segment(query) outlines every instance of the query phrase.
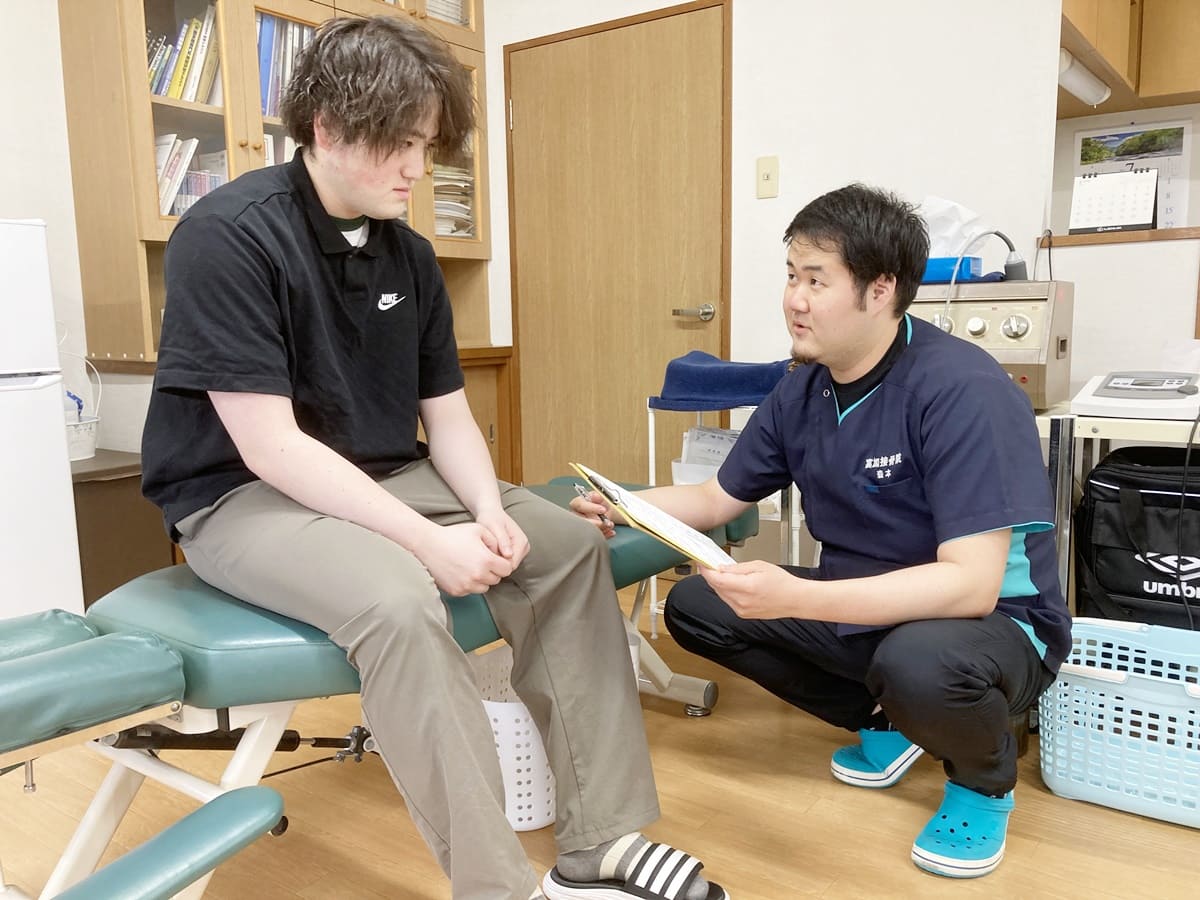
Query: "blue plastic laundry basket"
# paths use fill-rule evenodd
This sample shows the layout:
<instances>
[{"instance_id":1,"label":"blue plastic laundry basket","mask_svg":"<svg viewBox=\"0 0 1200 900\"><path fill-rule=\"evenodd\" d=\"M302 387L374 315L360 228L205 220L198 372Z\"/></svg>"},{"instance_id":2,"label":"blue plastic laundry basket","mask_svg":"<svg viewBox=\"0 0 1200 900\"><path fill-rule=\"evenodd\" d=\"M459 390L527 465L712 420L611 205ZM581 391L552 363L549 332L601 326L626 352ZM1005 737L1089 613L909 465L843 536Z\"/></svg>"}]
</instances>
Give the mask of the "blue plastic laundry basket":
<instances>
[{"instance_id":1,"label":"blue plastic laundry basket","mask_svg":"<svg viewBox=\"0 0 1200 900\"><path fill-rule=\"evenodd\" d=\"M1193 827L1200 827L1200 633L1160 626L1081 618L1073 621L1073 648L1056 681L1040 698L1040 763L1043 781L1056 794Z\"/></svg>"}]
</instances>

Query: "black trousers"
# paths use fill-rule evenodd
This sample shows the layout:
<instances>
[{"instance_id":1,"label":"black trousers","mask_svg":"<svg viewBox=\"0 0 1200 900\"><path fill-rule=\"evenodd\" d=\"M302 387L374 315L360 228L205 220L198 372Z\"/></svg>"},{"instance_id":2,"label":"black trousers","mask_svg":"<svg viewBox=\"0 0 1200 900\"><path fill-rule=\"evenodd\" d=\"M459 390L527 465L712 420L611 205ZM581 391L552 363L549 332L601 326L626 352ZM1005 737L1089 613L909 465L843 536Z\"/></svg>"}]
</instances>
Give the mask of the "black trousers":
<instances>
[{"instance_id":1,"label":"black trousers","mask_svg":"<svg viewBox=\"0 0 1200 900\"><path fill-rule=\"evenodd\" d=\"M895 728L943 763L947 778L962 786L996 797L1012 789L1016 782L1017 745L1009 727L1009 717L1028 709L1053 680L1025 632L1008 617L998 612L981 619L937 619L916 621L877 631L839 636L835 624L801 619L750 620L739 618L698 575L679 582L669 594L664 620L679 645L749 678L787 702L831 724L854 731L879 721L873 714L877 704ZM799 577L810 577L811 569L784 567Z\"/></svg>"}]
</instances>

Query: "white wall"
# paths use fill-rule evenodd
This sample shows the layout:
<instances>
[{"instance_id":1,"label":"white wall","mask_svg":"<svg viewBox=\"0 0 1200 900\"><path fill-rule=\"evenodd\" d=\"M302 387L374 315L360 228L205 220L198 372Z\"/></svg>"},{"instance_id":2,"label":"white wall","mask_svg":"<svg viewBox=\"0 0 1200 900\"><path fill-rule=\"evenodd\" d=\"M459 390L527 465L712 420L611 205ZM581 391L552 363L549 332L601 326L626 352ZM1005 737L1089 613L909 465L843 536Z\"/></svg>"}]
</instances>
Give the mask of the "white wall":
<instances>
[{"instance_id":1,"label":"white wall","mask_svg":"<svg viewBox=\"0 0 1200 900\"><path fill-rule=\"evenodd\" d=\"M928 193L954 199L978 211L1013 238L1027 258L1050 213L1059 4L1037 0L984 3L926 0L916 16L913 5L874 0L837 4L813 1L734 0L733 16L732 356L747 361L780 358L788 351L778 312L783 258L779 235L797 209L820 192L856 179L887 186L916 202ZM81 303L62 102L56 4L6 4L0 40L0 92L8 118L0 148L0 216L39 216L49 221L57 313L71 331L70 346L82 351ZM1157 331L1191 335L1200 244L1179 241L1179 247L1141 245L1131 255L1116 247L1056 249L1054 275L1078 281L1074 382L1113 365L1121 353L1146 355L1161 342ZM512 340L502 48L507 44L662 7L652 0L485 0L493 260L489 274L493 342L504 345ZM100 445L135 450L149 396L148 379L109 377ZM752 190L754 159L765 154L781 157L781 196L757 201ZM1125 316L1133 301L1139 310L1154 310L1131 335ZM998 264L1003 245L985 247L989 268Z\"/></svg>"},{"instance_id":2,"label":"white wall","mask_svg":"<svg viewBox=\"0 0 1200 900\"><path fill-rule=\"evenodd\" d=\"M881 0L847 3L735 0L733 8L732 357L748 361L786 357L789 344L778 313L783 281L782 231L798 209L818 194L856 180L887 187L918 203L927 193L949 198L972 208L1009 235L1030 260L1050 204L1060 4L1043 0L1011 0L1005 3L963 3L958 0L926 0L918 6ZM486 0L489 148L494 257L490 269L493 341L506 344L511 338L504 119L503 45L665 6L653 2L590 3L583 0ZM755 158L770 155L780 157L780 197L757 201L753 188ZM988 268L999 268L1005 254L1002 242L983 247Z\"/></svg>"},{"instance_id":3,"label":"white wall","mask_svg":"<svg viewBox=\"0 0 1200 900\"><path fill-rule=\"evenodd\" d=\"M1054 277L1075 282L1074 341L1071 370L1072 390L1079 389L1091 376L1117 370L1161 369L1163 353L1174 344L1194 335L1200 256L1200 240L1183 240L1053 248ZM1200 149L1195 142L1200 133L1200 104L1090 116L1059 121L1057 128L1053 179L1052 227L1057 235L1067 233L1074 171L1072 162L1076 132L1111 126L1183 120L1192 122L1192 151L1188 225L1200 225ZM1045 278L1049 271L1044 250L1038 272Z\"/></svg>"},{"instance_id":4,"label":"white wall","mask_svg":"<svg viewBox=\"0 0 1200 900\"><path fill-rule=\"evenodd\" d=\"M1155 369L1172 368L1160 362L1169 346L1193 336L1200 260L1200 240L1176 240L1135 244L1064 247L1053 249L1054 278L1074 282L1075 294L1070 382L1072 395L1092 376L1118 370ZM1038 267L1043 278L1049 273L1044 250Z\"/></svg>"},{"instance_id":5,"label":"white wall","mask_svg":"<svg viewBox=\"0 0 1200 900\"><path fill-rule=\"evenodd\" d=\"M0 42L0 108L5 112L0 131L0 218L34 218L46 221L54 306L60 336L67 335L61 349L82 357L85 349L82 300L61 66L57 3L4 3ZM62 357L68 385L87 396L82 362L73 356Z\"/></svg>"}]
</instances>

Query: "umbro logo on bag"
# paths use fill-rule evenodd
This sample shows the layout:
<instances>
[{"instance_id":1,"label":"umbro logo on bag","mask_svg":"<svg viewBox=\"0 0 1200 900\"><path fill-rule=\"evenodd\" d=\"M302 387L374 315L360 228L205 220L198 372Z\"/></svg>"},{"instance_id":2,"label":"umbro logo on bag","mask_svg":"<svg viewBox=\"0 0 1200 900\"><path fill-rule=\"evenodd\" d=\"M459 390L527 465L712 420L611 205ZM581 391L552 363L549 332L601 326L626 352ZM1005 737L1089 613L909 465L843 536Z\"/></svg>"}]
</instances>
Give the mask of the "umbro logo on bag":
<instances>
[{"instance_id":1,"label":"umbro logo on bag","mask_svg":"<svg viewBox=\"0 0 1200 900\"><path fill-rule=\"evenodd\" d=\"M379 310L384 311L389 309L406 299L406 296L399 296L395 293L385 293L380 296L377 306Z\"/></svg>"},{"instance_id":2,"label":"umbro logo on bag","mask_svg":"<svg viewBox=\"0 0 1200 900\"><path fill-rule=\"evenodd\" d=\"M1200 578L1200 558L1173 554L1163 554L1155 552L1148 552L1144 555L1135 553L1135 559L1144 564L1158 571L1187 582Z\"/></svg>"}]
</instances>

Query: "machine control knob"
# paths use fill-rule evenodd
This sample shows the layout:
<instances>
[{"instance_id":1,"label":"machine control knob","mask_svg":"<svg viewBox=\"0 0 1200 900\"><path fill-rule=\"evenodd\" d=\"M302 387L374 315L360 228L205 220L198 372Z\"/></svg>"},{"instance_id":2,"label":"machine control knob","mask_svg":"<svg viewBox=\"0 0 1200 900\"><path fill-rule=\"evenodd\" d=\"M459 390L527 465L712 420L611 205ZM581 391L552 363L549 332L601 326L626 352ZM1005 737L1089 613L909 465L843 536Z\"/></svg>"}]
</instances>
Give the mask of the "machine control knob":
<instances>
[{"instance_id":1,"label":"machine control knob","mask_svg":"<svg viewBox=\"0 0 1200 900\"><path fill-rule=\"evenodd\" d=\"M954 327L953 320L947 315L940 313L936 313L931 320L931 324L947 333L953 333Z\"/></svg>"},{"instance_id":2,"label":"machine control knob","mask_svg":"<svg viewBox=\"0 0 1200 900\"><path fill-rule=\"evenodd\" d=\"M1009 338L1018 340L1023 338L1029 333L1031 326L1031 321L1027 316L1020 314L1015 314L1005 318L1002 324L1002 331L1005 336Z\"/></svg>"},{"instance_id":3,"label":"machine control knob","mask_svg":"<svg viewBox=\"0 0 1200 900\"><path fill-rule=\"evenodd\" d=\"M967 320L966 329L968 334L974 337L981 337L988 331L988 322L985 318L978 316L973 316Z\"/></svg>"}]
</instances>

